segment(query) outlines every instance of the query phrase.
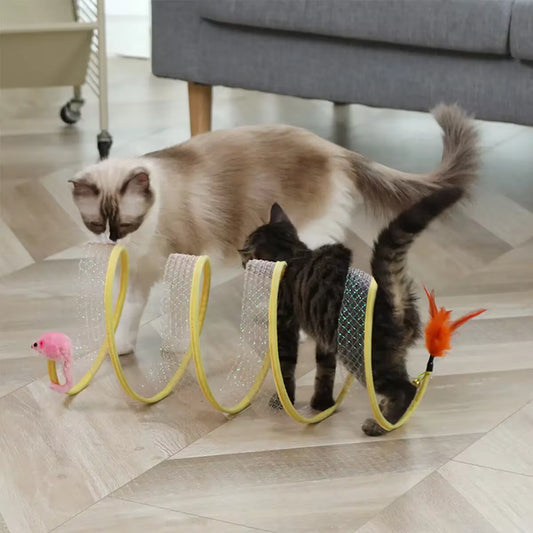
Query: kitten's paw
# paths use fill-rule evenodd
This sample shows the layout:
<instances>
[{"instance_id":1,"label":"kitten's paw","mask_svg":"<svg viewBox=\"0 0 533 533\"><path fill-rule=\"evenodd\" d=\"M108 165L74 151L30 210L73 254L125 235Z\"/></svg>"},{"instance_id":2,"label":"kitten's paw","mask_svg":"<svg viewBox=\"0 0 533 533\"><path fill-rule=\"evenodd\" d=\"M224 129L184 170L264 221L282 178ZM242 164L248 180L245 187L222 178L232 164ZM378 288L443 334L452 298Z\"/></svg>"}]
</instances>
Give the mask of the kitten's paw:
<instances>
[{"instance_id":1,"label":"kitten's paw","mask_svg":"<svg viewBox=\"0 0 533 533\"><path fill-rule=\"evenodd\" d=\"M369 418L363 423L362 428L364 433L369 436L380 436L388 432L378 424L376 420Z\"/></svg>"},{"instance_id":2,"label":"kitten's paw","mask_svg":"<svg viewBox=\"0 0 533 533\"><path fill-rule=\"evenodd\" d=\"M319 395L315 394L312 398L310 404L312 408L318 411L322 411L334 405L335 401L331 395Z\"/></svg>"},{"instance_id":3,"label":"kitten's paw","mask_svg":"<svg viewBox=\"0 0 533 533\"><path fill-rule=\"evenodd\" d=\"M299 343L303 343L307 341L309 337L303 330L299 330Z\"/></svg>"},{"instance_id":4,"label":"kitten's paw","mask_svg":"<svg viewBox=\"0 0 533 533\"><path fill-rule=\"evenodd\" d=\"M271 396L271 397L269 401L269 407L273 409L279 410L283 408L281 402L277 393L276 393Z\"/></svg>"}]
</instances>

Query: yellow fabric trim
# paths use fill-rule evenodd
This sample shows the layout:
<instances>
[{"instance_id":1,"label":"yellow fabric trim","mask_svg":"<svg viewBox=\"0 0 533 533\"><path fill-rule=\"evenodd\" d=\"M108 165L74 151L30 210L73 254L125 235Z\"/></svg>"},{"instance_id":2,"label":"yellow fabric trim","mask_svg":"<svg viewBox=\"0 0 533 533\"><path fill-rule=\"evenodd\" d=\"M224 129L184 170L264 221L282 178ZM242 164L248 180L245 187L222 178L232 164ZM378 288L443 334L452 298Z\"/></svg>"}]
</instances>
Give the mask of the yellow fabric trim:
<instances>
[{"instance_id":1,"label":"yellow fabric trim","mask_svg":"<svg viewBox=\"0 0 533 533\"><path fill-rule=\"evenodd\" d=\"M254 382L249 390L242 399L234 406L222 406L215 397L209 385L200 351L199 339L207 305L209 296L210 280L210 263L208 258L204 256L199 258L195 267L192 280L190 304L189 325L190 323L191 345L197 379L203 393L206 398L215 409L230 414L236 414L248 407L260 388L268 372L269 362L266 356L261 368ZM200 279L203 273L203 284L200 293ZM277 283L279 285L280 278L278 276Z\"/></svg>"},{"instance_id":2,"label":"yellow fabric trim","mask_svg":"<svg viewBox=\"0 0 533 533\"><path fill-rule=\"evenodd\" d=\"M57 376L56 366L56 362L52 360L48 360L47 362L47 366L49 377L51 382L55 384L59 384L58 375Z\"/></svg>"},{"instance_id":3,"label":"yellow fabric trim","mask_svg":"<svg viewBox=\"0 0 533 533\"><path fill-rule=\"evenodd\" d=\"M277 308L279 287L286 265L283 261L275 265L271 282L268 315L268 325L269 347L261 368L254 382L243 398L234 406L224 406L218 401L209 385L200 349L200 337L208 305L211 277L211 270L209 258L205 256L198 257L194 268L190 292L189 320L190 326L190 345L176 372L161 391L150 397L145 397L137 393L127 381L115 346L115 332L119 322L125 300L128 282L128 254L124 247L116 245L110 254L106 276L104 292L104 301L106 337L90 369L67 394L74 395L86 388L100 367L108 353L117 378L125 392L134 399L148 404L155 403L168 396L184 374L189 363L193 361L198 382L204 395L214 408L228 414L236 414L248 407L258 392L271 366L277 393L284 409L291 418L303 424L312 424L322 421L333 413L345 398L355 378L352 374L348 375L333 406L311 417L306 417L299 413L290 400L283 381L278 349L277 320ZM430 377L429 371L424 373L413 401L404 415L397 423L391 424L386 420L379 409L372 376L372 329L373 311L377 287L376 280L372 280L368 295L365 322L365 339L364 343L365 375L371 407L377 421L385 429L389 431L397 428L410 418L425 393ZM116 304L113 309L113 287L119 265L120 267L120 285ZM55 361L48 361L48 372L51 382L58 383Z\"/></svg>"},{"instance_id":4,"label":"yellow fabric trim","mask_svg":"<svg viewBox=\"0 0 533 533\"><path fill-rule=\"evenodd\" d=\"M126 393L134 399L147 403L155 403L168 396L176 384L185 372L188 364L192 357L192 352L189 350L174 375L163 389L152 397L144 397L134 391L127 381L122 368L116 348L114 335L120 319L127 291L129 266L127 250L123 247L118 245L113 248L109 258L104 289L104 314L106 337L91 367L81 379L68 391L68 395L75 395L87 387L108 354L111 360L116 376ZM119 291L115 308L113 308L113 288L116 275L119 265L121 266ZM54 361L49 361L48 371L51 380L57 382L57 375ZM51 369L50 363L53 363L53 369Z\"/></svg>"}]
</instances>

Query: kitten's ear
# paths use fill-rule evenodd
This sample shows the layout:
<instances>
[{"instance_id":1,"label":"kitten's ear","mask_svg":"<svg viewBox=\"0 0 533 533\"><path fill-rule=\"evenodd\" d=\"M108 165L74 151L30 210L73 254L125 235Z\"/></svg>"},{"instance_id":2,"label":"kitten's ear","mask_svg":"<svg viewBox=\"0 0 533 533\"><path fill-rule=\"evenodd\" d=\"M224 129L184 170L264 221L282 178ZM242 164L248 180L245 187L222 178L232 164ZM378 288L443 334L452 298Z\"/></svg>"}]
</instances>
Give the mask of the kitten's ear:
<instances>
[{"instance_id":1,"label":"kitten's ear","mask_svg":"<svg viewBox=\"0 0 533 533\"><path fill-rule=\"evenodd\" d=\"M270 219L270 223L286 222L290 223L290 220L286 214L278 203L274 203L271 208Z\"/></svg>"},{"instance_id":2,"label":"kitten's ear","mask_svg":"<svg viewBox=\"0 0 533 533\"><path fill-rule=\"evenodd\" d=\"M99 190L97 186L86 176L81 176L83 177L67 180L74 185L72 191L74 197L91 197L99 195Z\"/></svg>"},{"instance_id":3,"label":"kitten's ear","mask_svg":"<svg viewBox=\"0 0 533 533\"><path fill-rule=\"evenodd\" d=\"M136 169L126 181L120 190L123 195L126 192L134 192L142 194L148 193L150 190L150 178L148 172L144 169Z\"/></svg>"}]
</instances>

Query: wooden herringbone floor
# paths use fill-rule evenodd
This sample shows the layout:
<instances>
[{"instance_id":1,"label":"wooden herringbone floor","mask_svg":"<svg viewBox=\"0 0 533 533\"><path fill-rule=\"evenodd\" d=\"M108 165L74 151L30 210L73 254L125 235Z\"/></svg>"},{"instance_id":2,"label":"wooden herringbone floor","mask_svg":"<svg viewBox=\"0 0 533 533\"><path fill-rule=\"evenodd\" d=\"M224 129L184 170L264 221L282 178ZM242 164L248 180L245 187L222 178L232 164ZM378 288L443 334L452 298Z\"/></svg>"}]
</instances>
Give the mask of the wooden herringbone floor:
<instances>
[{"instance_id":1,"label":"wooden herringbone floor","mask_svg":"<svg viewBox=\"0 0 533 533\"><path fill-rule=\"evenodd\" d=\"M78 127L62 127L56 114L69 92L53 90L4 92L1 99L0 344L0 526L14 532L74 531L293 532L512 532L533 530L533 175L533 129L512 125L480 122L483 146L483 170L473 202L458 209L449 219L435 224L414 246L410 268L418 281L436 289L441 303L459 312L484 306L490 310L459 333L451 356L440 362L426 399L409 424L380 440L364 437L359 425L370 412L364 391L357 386L338 413L315 427L300 427L286 417L252 409L229 421L211 409L194 386L149 408L131 402L116 384L108 367L81 395L69 401L47 389L44 363L28 347L43 330L58 329L74 334L79 323L74 309L78 246L86 240L66 183L76 170L96 159L97 106L90 96ZM351 106L334 108L331 104L221 88L215 91L214 128L256 123L284 122L305 127L388 165L414 171L432 169L441 157L440 132L429 115ZM150 77L148 62L119 59L111 61L110 104L114 156L142 153L187 139L188 129L185 84ZM234 330L225 321L236 280L216 288L205 348L214 360L223 365ZM358 266L367 266L371 244L380 224L358 209L349 238ZM155 299L145 315L140 354L157 351L157 303ZM305 344L298 393L301 403L310 396L312 381L312 347ZM412 352L412 373L421 370L425 355L421 347Z\"/></svg>"}]
</instances>

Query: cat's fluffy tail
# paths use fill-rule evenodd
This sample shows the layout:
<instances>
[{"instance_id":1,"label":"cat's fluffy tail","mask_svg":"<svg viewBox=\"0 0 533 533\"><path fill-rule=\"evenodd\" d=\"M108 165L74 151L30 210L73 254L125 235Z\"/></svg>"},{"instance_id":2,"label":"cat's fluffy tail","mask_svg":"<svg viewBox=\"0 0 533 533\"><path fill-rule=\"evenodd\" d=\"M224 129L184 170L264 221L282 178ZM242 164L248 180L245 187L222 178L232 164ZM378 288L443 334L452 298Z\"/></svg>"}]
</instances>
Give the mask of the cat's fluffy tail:
<instances>
[{"instance_id":1,"label":"cat's fluffy tail","mask_svg":"<svg viewBox=\"0 0 533 533\"><path fill-rule=\"evenodd\" d=\"M466 191L476 179L479 165L479 138L473 121L459 106L441 104L431 111L443 131L443 153L441 162L437 169L426 174L417 174L399 171L369 160L355 153L351 153L350 157L355 183L370 208L385 212L401 210L438 189L451 186L459 187Z\"/></svg>"},{"instance_id":2,"label":"cat's fluffy tail","mask_svg":"<svg viewBox=\"0 0 533 533\"><path fill-rule=\"evenodd\" d=\"M462 187L449 187L436 191L419 201L396 217L379 235L374 245L372 260L372 274L376 280L380 289L386 294L393 310L401 311L411 297L411 282L407 275L407 252L415 239L429 224L433 220L456 203L466 194Z\"/></svg>"}]
</instances>

